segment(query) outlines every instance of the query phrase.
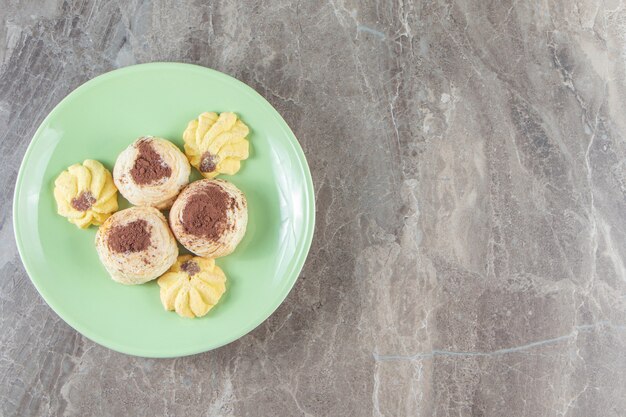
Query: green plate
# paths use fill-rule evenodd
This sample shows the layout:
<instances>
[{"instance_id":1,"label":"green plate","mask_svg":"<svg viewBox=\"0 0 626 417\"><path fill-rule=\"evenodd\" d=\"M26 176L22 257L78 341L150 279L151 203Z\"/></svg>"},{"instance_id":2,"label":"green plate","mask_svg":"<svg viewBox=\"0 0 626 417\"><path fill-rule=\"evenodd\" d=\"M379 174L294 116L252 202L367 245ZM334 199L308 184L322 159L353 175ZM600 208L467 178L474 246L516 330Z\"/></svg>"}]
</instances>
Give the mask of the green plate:
<instances>
[{"instance_id":1,"label":"green plate","mask_svg":"<svg viewBox=\"0 0 626 417\"><path fill-rule=\"evenodd\" d=\"M260 95L242 82L216 71L192 65L173 63L154 63L128 67L99 76L76 89L56 106L37 130L23 160L17 180L13 207L15 236L20 255L31 280L50 307L71 326L91 340L123 353L148 357L174 357L198 353L219 347L245 335L269 317L285 298L298 277L310 246L314 227L314 200L311 176L303 153L294 135L276 110ZM57 214L52 191L55 177L69 165L88 159L97 159L111 170L118 154L140 135L153 135L169 139L182 148L182 134L188 121L205 111L234 111L250 126L250 158L242 163L242 168L235 176L220 176L236 184L248 197L249 221L246 235L234 253L217 261L228 277L227 291L218 304L204 318L186 319L162 309L157 282L127 287L112 281L99 261L94 244L96 227L82 231ZM122 207L129 205L119 196Z\"/></svg>"}]
</instances>

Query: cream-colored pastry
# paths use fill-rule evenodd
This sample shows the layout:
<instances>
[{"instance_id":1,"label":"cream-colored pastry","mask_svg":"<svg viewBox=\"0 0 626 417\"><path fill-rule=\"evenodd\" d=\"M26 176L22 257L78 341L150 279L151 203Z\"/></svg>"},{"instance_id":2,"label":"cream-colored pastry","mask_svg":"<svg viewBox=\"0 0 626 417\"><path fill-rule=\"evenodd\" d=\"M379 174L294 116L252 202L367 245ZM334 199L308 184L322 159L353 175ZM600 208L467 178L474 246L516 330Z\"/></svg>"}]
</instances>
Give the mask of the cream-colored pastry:
<instances>
[{"instance_id":1,"label":"cream-colored pastry","mask_svg":"<svg viewBox=\"0 0 626 417\"><path fill-rule=\"evenodd\" d=\"M178 247L165 218L161 212L151 207L134 207L119 211L107 219L99 229L96 235L96 248L101 261L111 276L113 280L125 284L140 284L155 279L165 272L175 262L178 255Z\"/></svg>"},{"instance_id":2,"label":"cream-colored pastry","mask_svg":"<svg viewBox=\"0 0 626 417\"><path fill-rule=\"evenodd\" d=\"M55 181L54 195L57 205L58 214L66 217L68 221L83 229L93 225L100 225L114 212L118 209L117 191L110 172L99 162L94 160L86 160L81 164L74 164L60 174Z\"/></svg>"},{"instance_id":3,"label":"cream-colored pastry","mask_svg":"<svg viewBox=\"0 0 626 417\"><path fill-rule=\"evenodd\" d=\"M232 175L239 171L241 165L240 161L249 158L249 144L246 138L249 132L248 126L239 119L235 113L225 112L219 114L212 112L201 113L198 118L189 122L187 127L183 134L185 152L192 165L197 168L205 178L213 178L220 174Z\"/></svg>"},{"instance_id":4,"label":"cream-colored pastry","mask_svg":"<svg viewBox=\"0 0 626 417\"><path fill-rule=\"evenodd\" d=\"M155 207L161 209L166 209L170 207L182 188L189 183L190 165L185 155L173 144L165 139L147 136L141 137L119 154L114 167L113 176L115 183L121 194L134 205Z\"/></svg>"},{"instance_id":5,"label":"cream-colored pastry","mask_svg":"<svg viewBox=\"0 0 626 417\"><path fill-rule=\"evenodd\" d=\"M160 288L160 298L165 309L170 311L175 310L180 316L192 318L203 316L216 305L226 289L225 285L226 277L223 271L216 265L214 260L209 258L195 257L188 255L181 255L168 271L156 281Z\"/></svg>"},{"instance_id":6,"label":"cream-colored pastry","mask_svg":"<svg viewBox=\"0 0 626 417\"><path fill-rule=\"evenodd\" d=\"M172 207L170 213L170 225L175 236L182 245L192 252L200 256L215 258L227 255L233 252L245 234L248 219L246 198L243 193L231 183L223 180L212 180L204 179L192 183L182 191Z\"/></svg>"}]
</instances>

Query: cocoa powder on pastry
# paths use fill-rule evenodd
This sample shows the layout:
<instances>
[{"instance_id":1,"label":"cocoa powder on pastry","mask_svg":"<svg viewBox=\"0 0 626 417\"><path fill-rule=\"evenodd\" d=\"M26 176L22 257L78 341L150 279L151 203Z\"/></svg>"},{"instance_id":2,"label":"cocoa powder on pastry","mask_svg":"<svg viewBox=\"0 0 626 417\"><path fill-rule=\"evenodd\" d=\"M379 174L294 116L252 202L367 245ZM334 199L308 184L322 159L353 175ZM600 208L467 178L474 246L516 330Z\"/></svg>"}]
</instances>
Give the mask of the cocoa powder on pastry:
<instances>
[{"instance_id":1,"label":"cocoa powder on pastry","mask_svg":"<svg viewBox=\"0 0 626 417\"><path fill-rule=\"evenodd\" d=\"M190 276L192 276L196 274L201 270L197 263L192 260L187 260L180 265L180 270L184 271L185 272Z\"/></svg>"},{"instance_id":2,"label":"cocoa powder on pastry","mask_svg":"<svg viewBox=\"0 0 626 417\"><path fill-rule=\"evenodd\" d=\"M186 232L196 236L202 236L211 239L217 239L224 231L227 227L227 211L233 207L234 200L230 195L214 184L208 183L203 187L202 191L192 196L183 210L182 217L182 224Z\"/></svg>"},{"instance_id":3,"label":"cocoa powder on pastry","mask_svg":"<svg viewBox=\"0 0 626 417\"><path fill-rule=\"evenodd\" d=\"M233 184L223 180L214 180L204 179L192 183L183 190L174 203L169 213L170 226L179 243L193 253L202 257L213 258L225 256L233 252L245 234L248 217L246 200L244 194Z\"/></svg>"},{"instance_id":4,"label":"cocoa powder on pastry","mask_svg":"<svg viewBox=\"0 0 626 417\"><path fill-rule=\"evenodd\" d=\"M90 209L96 201L91 192L87 191L80 193L79 197L71 199L71 205L74 209L79 211L84 212Z\"/></svg>"},{"instance_id":5,"label":"cocoa powder on pastry","mask_svg":"<svg viewBox=\"0 0 626 417\"><path fill-rule=\"evenodd\" d=\"M203 173L209 173L215 171L215 170L217 166L216 162L216 158L211 153L207 151L202 154L201 161L198 167L199 171Z\"/></svg>"},{"instance_id":6,"label":"cocoa powder on pastry","mask_svg":"<svg viewBox=\"0 0 626 417\"><path fill-rule=\"evenodd\" d=\"M143 139L136 144L138 154L130 173L135 183L142 185L152 183L171 176L171 168L166 164L158 153L154 149L150 141Z\"/></svg>"},{"instance_id":7,"label":"cocoa powder on pastry","mask_svg":"<svg viewBox=\"0 0 626 417\"><path fill-rule=\"evenodd\" d=\"M109 234L108 243L109 247L114 251L119 253L128 252L137 252L145 250L150 244L150 234L147 228L147 222L144 220L137 220L124 225L113 227Z\"/></svg>"}]
</instances>

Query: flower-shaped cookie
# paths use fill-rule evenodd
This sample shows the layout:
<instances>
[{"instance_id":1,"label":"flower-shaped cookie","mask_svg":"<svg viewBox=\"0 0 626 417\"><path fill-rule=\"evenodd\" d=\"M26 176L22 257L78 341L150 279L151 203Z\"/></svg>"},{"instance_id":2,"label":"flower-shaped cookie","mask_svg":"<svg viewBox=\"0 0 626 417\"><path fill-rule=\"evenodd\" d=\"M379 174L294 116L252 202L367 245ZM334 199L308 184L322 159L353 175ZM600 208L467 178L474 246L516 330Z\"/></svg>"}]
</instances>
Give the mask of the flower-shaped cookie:
<instances>
[{"instance_id":1,"label":"flower-shaped cookie","mask_svg":"<svg viewBox=\"0 0 626 417\"><path fill-rule=\"evenodd\" d=\"M157 280L160 290L161 302L166 310L174 310L181 316L191 318L204 316L209 310L215 306L225 291L226 278L222 270L216 265L214 260L209 258L195 257L188 255L181 255L168 271Z\"/></svg>"},{"instance_id":2,"label":"flower-shaped cookie","mask_svg":"<svg viewBox=\"0 0 626 417\"><path fill-rule=\"evenodd\" d=\"M58 214L67 218L72 223L81 228L88 228L91 224L100 225L114 212L118 209L117 192L111 173L99 162L94 160L86 160L81 164L74 164L60 174L55 181L54 195L57 205Z\"/></svg>"},{"instance_id":3,"label":"flower-shaped cookie","mask_svg":"<svg viewBox=\"0 0 626 417\"><path fill-rule=\"evenodd\" d=\"M198 119L190 121L183 135L185 152L191 164L198 169L205 178L213 178L220 174L234 175L240 168L240 161L248 158L249 152L249 144L246 138L250 130L233 112L224 112L219 114L212 112L206 112L199 115Z\"/></svg>"}]
</instances>

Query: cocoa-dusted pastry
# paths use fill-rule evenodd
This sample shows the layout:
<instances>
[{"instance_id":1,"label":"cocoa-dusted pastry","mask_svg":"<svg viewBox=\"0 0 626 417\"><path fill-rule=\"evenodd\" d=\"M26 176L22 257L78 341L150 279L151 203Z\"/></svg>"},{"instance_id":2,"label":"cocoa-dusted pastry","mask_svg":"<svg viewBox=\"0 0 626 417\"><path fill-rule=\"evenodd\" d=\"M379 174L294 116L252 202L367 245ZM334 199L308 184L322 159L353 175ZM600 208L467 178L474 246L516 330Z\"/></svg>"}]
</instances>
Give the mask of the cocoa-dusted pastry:
<instances>
[{"instance_id":1,"label":"cocoa-dusted pastry","mask_svg":"<svg viewBox=\"0 0 626 417\"><path fill-rule=\"evenodd\" d=\"M119 155L114 167L113 176L116 185L122 195L134 205L155 207L161 209L169 208L182 188L189 183L190 166L186 157L173 143L161 138L147 136L138 139L123 151Z\"/></svg>"},{"instance_id":2,"label":"cocoa-dusted pastry","mask_svg":"<svg viewBox=\"0 0 626 417\"><path fill-rule=\"evenodd\" d=\"M212 258L224 256L233 252L245 234L248 219L246 199L242 192L231 183L223 180L205 180L195 181L182 191L172 207L169 216L171 228L178 241L189 250L197 255Z\"/></svg>"},{"instance_id":3,"label":"cocoa-dusted pastry","mask_svg":"<svg viewBox=\"0 0 626 417\"><path fill-rule=\"evenodd\" d=\"M115 213L105 221L96 234L96 248L101 261L111 276L113 280L125 284L140 284L156 278L165 272L176 260L178 253L178 247L165 218L161 212L151 207L133 207Z\"/></svg>"}]
</instances>

